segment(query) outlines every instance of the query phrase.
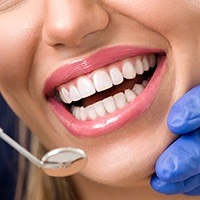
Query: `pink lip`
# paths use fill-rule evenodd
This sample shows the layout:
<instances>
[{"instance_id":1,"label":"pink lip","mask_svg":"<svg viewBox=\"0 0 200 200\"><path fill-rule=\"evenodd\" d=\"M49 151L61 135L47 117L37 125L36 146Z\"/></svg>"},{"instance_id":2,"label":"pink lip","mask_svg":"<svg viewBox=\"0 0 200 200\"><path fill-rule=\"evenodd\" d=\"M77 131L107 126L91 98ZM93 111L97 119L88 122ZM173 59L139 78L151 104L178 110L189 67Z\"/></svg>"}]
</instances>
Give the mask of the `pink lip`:
<instances>
[{"instance_id":1,"label":"pink lip","mask_svg":"<svg viewBox=\"0 0 200 200\"><path fill-rule=\"evenodd\" d=\"M74 78L91 72L98 68L100 68L123 59L134 56L147 53L158 53L162 54L163 52L159 50L151 49L138 48L134 48L130 46L118 46L115 47L104 49L89 57L74 62L61 67L52 74L46 81L44 89L44 94L48 97L48 101L50 106L64 126L74 135L78 137L92 137L107 134L113 131L118 129L123 126L127 123L135 119L141 115L151 105L156 94L163 75L166 64L166 61L164 56L157 67L155 72L149 83L143 92L131 103L126 107L104 117L97 119L93 121L82 121L78 120L62 106L62 104L55 99L52 94L56 87L73 79Z\"/></svg>"}]
</instances>

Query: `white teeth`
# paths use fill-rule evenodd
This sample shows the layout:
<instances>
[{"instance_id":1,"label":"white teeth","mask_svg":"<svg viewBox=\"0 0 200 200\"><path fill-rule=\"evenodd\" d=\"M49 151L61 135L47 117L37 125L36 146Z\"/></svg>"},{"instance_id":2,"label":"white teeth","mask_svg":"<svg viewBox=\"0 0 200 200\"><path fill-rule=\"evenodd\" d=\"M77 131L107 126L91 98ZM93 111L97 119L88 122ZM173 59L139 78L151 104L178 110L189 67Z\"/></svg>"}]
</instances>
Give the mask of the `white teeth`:
<instances>
[{"instance_id":1,"label":"white teeth","mask_svg":"<svg viewBox=\"0 0 200 200\"><path fill-rule=\"evenodd\" d=\"M128 79L132 79L136 77L136 71L134 67L130 61L127 61L123 64L122 69L122 73L124 78Z\"/></svg>"},{"instance_id":2,"label":"white teeth","mask_svg":"<svg viewBox=\"0 0 200 200\"><path fill-rule=\"evenodd\" d=\"M86 107L87 108L81 107L72 106L71 111L72 109L72 113L75 117L76 118L83 121L90 120L94 120L99 117L103 117L107 114L108 114L112 113L119 109L121 109L131 102L144 90L144 86L143 86L140 84L135 84L133 90L127 89L124 93L122 92L118 93L112 97L108 97L91 105Z\"/></svg>"},{"instance_id":3,"label":"white teeth","mask_svg":"<svg viewBox=\"0 0 200 200\"><path fill-rule=\"evenodd\" d=\"M137 96L132 90L128 89L126 90L125 91L125 95L127 102L132 102Z\"/></svg>"},{"instance_id":4,"label":"white teeth","mask_svg":"<svg viewBox=\"0 0 200 200\"><path fill-rule=\"evenodd\" d=\"M135 66L135 67L137 74L141 74L139 75L143 74L144 70L143 68L143 64L141 60L140 59L136 59Z\"/></svg>"},{"instance_id":5,"label":"white teeth","mask_svg":"<svg viewBox=\"0 0 200 200\"><path fill-rule=\"evenodd\" d=\"M120 92L122 93L119 93L115 95L114 95L113 99L114 98L115 103L117 107L118 109L119 107L119 109L124 107L126 104L126 98L124 94L125 93Z\"/></svg>"},{"instance_id":6,"label":"white teeth","mask_svg":"<svg viewBox=\"0 0 200 200\"><path fill-rule=\"evenodd\" d=\"M60 92L60 96L63 102L69 104L73 101L72 100L69 93L65 88L61 88Z\"/></svg>"},{"instance_id":7,"label":"white teeth","mask_svg":"<svg viewBox=\"0 0 200 200\"><path fill-rule=\"evenodd\" d=\"M69 84L66 85L59 88L59 92L62 102L69 104L74 101L78 101L83 98L91 96L97 92L101 92L110 88L114 85L118 85L122 83L126 79L134 79L138 73L139 76L145 72L143 71L148 71L150 67L154 67L156 65L157 59L154 54L149 54L151 55L141 57L139 56L135 57L133 61L130 59L125 60L118 65L109 66L95 71L91 74L82 76L78 78ZM115 111L124 107L135 99L139 95L141 94L149 82L145 79L141 84L135 84L132 89L127 89L123 92L118 93L113 96L108 97L104 99L86 107L86 108L82 107L72 106L71 109L73 115L78 119L83 121L90 120L95 120L96 118L105 116L107 114L115 112Z\"/></svg>"},{"instance_id":8,"label":"white teeth","mask_svg":"<svg viewBox=\"0 0 200 200\"><path fill-rule=\"evenodd\" d=\"M111 79L107 73L106 71L102 70L98 70L94 72L93 77L93 82L95 87L98 93L99 92L100 92L110 88L113 86L112 83Z\"/></svg>"},{"instance_id":9,"label":"white teeth","mask_svg":"<svg viewBox=\"0 0 200 200\"><path fill-rule=\"evenodd\" d=\"M71 110L73 115L78 119L82 119L80 117L80 108L75 106L72 106Z\"/></svg>"},{"instance_id":10,"label":"white teeth","mask_svg":"<svg viewBox=\"0 0 200 200\"><path fill-rule=\"evenodd\" d=\"M154 67L156 63L156 56L154 54L150 54L149 57L149 63L150 67Z\"/></svg>"},{"instance_id":11,"label":"white teeth","mask_svg":"<svg viewBox=\"0 0 200 200\"><path fill-rule=\"evenodd\" d=\"M138 95L142 93L144 89L144 86L141 84L135 84L132 90Z\"/></svg>"},{"instance_id":12,"label":"white teeth","mask_svg":"<svg viewBox=\"0 0 200 200\"><path fill-rule=\"evenodd\" d=\"M114 97L109 97L103 100L104 107L105 107L107 112L110 113L114 112L115 110L116 112L116 107L115 102L113 98Z\"/></svg>"},{"instance_id":13,"label":"white teeth","mask_svg":"<svg viewBox=\"0 0 200 200\"><path fill-rule=\"evenodd\" d=\"M149 63L146 57L145 56L142 60L143 66L144 71L148 71L150 67L149 64Z\"/></svg>"},{"instance_id":14,"label":"white teeth","mask_svg":"<svg viewBox=\"0 0 200 200\"><path fill-rule=\"evenodd\" d=\"M104 106L102 101L100 101L94 104L93 105L94 108L99 117L101 117L105 116L106 112L106 110Z\"/></svg>"},{"instance_id":15,"label":"white teeth","mask_svg":"<svg viewBox=\"0 0 200 200\"><path fill-rule=\"evenodd\" d=\"M92 105L85 108L87 114L89 118L89 119L93 120L97 118L98 116L93 106Z\"/></svg>"},{"instance_id":16,"label":"white teeth","mask_svg":"<svg viewBox=\"0 0 200 200\"><path fill-rule=\"evenodd\" d=\"M86 121L87 117L87 115L85 109L86 108L80 107L72 106L71 111L72 109L72 113L75 117L77 119L84 121Z\"/></svg>"},{"instance_id":17,"label":"white teeth","mask_svg":"<svg viewBox=\"0 0 200 200\"><path fill-rule=\"evenodd\" d=\"M84 77L82 77L78 79L77 84L78 90L82 98L85 98L92 95L96 92L95 89L93 82L88 78Z\"/></svg>"},{"instance_id":18,"label":"white teeth","mask_svg":"<svg viewBox=\"0 0 200 200\"><path fill-rule=\"evenodd\" d=\"M86 121L87 117L87 115L84 107L81 107L80 110L80 118L82 121Z\"/></svg>"},{"instance_id":19,"label":"white teeth","mask_svg":"<svg viewBox=\"0 0 200 200\"><path fill-rule=\"evenodd\" d=\"M116 67L112 67L110 70L110 75L113 85L118 85L122 83L123 82L123 78L122 74L118 68Z\"/></svg>"},{"instance_id":20,"label":"white teeth","mask_svg":"<svg viewBox=\"0 0 200 200\"><path fill-rule=\"evenodd\" d=\"M70 96L72 100L73 101L77 101L81 99L81 96L78 90L75 86L71 85L73 86L70 86L69 90Z\"/></svg>"}]
</instances>

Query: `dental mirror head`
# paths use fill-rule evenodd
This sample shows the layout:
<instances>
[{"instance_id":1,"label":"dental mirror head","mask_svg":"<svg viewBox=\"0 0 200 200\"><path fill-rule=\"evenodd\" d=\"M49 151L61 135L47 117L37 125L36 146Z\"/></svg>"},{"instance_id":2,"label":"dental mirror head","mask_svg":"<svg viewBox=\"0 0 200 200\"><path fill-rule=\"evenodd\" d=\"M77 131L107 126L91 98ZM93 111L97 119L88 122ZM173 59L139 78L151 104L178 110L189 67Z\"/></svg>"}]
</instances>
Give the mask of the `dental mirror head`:
<instances>
[{"instance_id":1,"label":"dental mirror head","mask_svg":"<svg viewBox=\"0 0 200 200\"><path fill-rule=\"evenodd\" d=\"M48 175L51 176L55 176L59 177L68 176L74 174L78 172L85 167L85 166L87 162L86 156L84 151L80 149L69 147L65 148L61 148L55 149L49 152L42 157L42 163L41 167L44 172Z\"/></svg>"},{"instance_id":2,"label":"dental mirror head","mask_svg":"<svg viewBox=\"0 0 200 200\"><path fill-rule=\"evenodd\" d=\"M41 160L40 160L16 142L11 138L0 128L0 138L1 138L7 143L11 146L17 151L24 156L35 165L43 170L43 172L50 176L58 177L62 177L71 175L76 173L82 170L85 166L87 162L87 157L84 151L78 148L76 148L68 147L55 149L47 153L43 156Z\"/></svg>"}]
</instances>

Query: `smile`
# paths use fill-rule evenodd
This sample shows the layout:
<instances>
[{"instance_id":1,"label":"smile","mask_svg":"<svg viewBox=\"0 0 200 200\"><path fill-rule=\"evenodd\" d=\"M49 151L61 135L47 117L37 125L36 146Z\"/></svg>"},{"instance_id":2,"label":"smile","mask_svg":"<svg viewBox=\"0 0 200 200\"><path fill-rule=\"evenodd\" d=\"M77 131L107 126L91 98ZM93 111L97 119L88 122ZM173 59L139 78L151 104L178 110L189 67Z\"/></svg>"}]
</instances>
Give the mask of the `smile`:
<instances>
[{"instance_id":1,"label":"smile","mask_svg":"<svg viewBox=\"0 0 200 200\"><path fill-rule=\"evenodd\" d=\"M149 55L139 56L132 58L126 59L116 63L100 69L96 70L90 74L82 76L59 87L59 94L55 95L65 104L67 109L78 119L83 121L90 120L95 120L96 118L103 117L108 114L112 113L119 109L121 109L134 100L144 89L148 83L148 80L151 76L153 72L153 68L156 67L156 54L151 54ZM133 81L126 81L131 80Z\"/></svg>"},{"instance_id":2,"label":"smile","mask_svg":"<svg viewBox=\"0 0 200 200\"><path fill-rule=\"evenodd\" d=\"M158 88L158 84L161 80L161 76L165 59L163 54L157 51L131 48L127 47L121 48L121 52L118 52L119 48L118 47L109 49L96 54L83 61L88 64L84 66L82 60L63 67L57 71L47 80L45 88L45 94L52 109L67 129L73 134L79 137L86 137L102 135L115 130L130 121L134 119L144 112L151 104ZM108 59L102 60L102 57L107 56ZM119 55L113 55L117 52ZM96 58L100 61L96 62ZM106 64L102 65L103 61Z\"/></svg>"}]
</instances>

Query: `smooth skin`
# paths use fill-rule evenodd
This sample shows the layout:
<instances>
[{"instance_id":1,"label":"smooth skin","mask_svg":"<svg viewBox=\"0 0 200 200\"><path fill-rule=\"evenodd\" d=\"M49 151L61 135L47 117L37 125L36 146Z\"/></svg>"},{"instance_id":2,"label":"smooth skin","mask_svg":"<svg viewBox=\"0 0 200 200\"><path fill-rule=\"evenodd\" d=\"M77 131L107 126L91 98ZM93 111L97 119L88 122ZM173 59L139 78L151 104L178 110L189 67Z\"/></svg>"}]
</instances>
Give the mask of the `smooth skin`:
<instances>
[{"instance_id":1,"label":"smooth skin","mask_svg":"<svg viewBox=\"0 0 200 200\"><path fill-rule=\"evenodd\" d=\"M179 199L183 200L200 198L181 195L167 196L154 192L149 185L149 181L154 171L156 161L160 154L178 137L169 131L166 125L166 119L171 107L176 100L187 91L199 83L200 71L200 25L200 1L175 0L171 1L157 0L140 1L136 0L98 0L94 1L88 0L61 0L57 1L51 0L36 0L22 1L12 0L2 1L0 3L0 57L0 91L15 112L20 116L46 147L48 149L64 146L70 146L79 147L85 150L89 158L87 167L80 173L74 176L73 180L81 200L113 199L118 200L136 199L167 200ZM45 81L50 75L62 65L90 55L103 48L121 45L129 45L160 49L167 54L167 66L157 94L154 101L150 107L142 116L118 130L100 137L83 139L74 136L68 132L50 108L43 92Z\"/></svg>"}]
</instances>

